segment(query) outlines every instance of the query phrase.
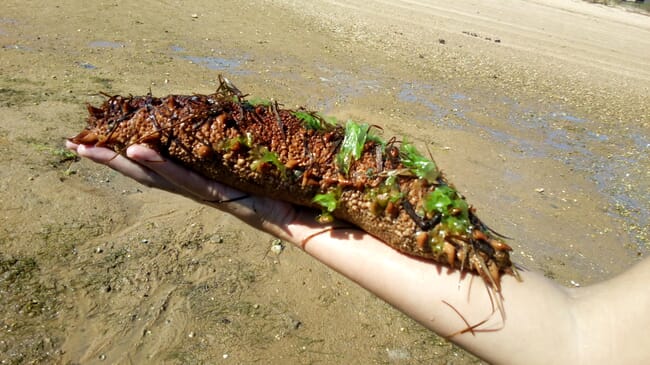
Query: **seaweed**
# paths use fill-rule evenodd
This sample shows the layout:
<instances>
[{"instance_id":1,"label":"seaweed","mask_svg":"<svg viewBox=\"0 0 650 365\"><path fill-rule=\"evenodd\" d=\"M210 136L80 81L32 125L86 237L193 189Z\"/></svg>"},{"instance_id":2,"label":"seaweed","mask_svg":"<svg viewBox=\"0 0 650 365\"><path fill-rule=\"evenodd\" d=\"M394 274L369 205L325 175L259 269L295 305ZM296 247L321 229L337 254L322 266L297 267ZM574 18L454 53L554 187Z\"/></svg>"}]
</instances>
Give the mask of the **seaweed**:
<instances>
[{"instance_id":1,"label":"seaweed","mask_svg":"<svg viewBox=\"0 0 650 365\"><path fill-rule=\"evenodd\" d=\"M269 152L268 148L263 146L255 150L255 154L257 157L251 164L251 170L257 170L261 169L264 165L269 163L279 170L284 177L286 169L285 165L280 161L276 152L270 151Z\"/></svg>"},{"instance_id":2,"label":"seaweed","mask_svg":"<svg viewBox=\"0 0 650 365\"><path fill-rule=\"evenodd\" d=\"M339 151L336 157L336 159L339 169L343 171L345 175L348 175L351 163L360 158L363 151L363 148L368 137L369 125L362 123L357 123L351 120L348 120L345 126L345 131L344 138Z\"/></svg>"},{"instance_id":3,"label":"seaweed","mask_svg":"<svg viewBox=\"0 0 650 365\"><path fill-rule=\"evenodd\" d=\"M469 206L466 201L462 198L456 190L447 185L438 186L434 191L428 193L425 197L423 206L426 212L441 215L441 224L445 225L449 231L456 234L471 233L470 229L471 225L469 217Z\"/></svg>"},{"instance_id":4,"label":"seaweed","mask_svg":"<svg viewBox=\"0 0 650 365\"><path fill-rule=\"evenodd\" d=\"M246 100L248 104L254 107L257 106L270 106L272 103L272 101L267 99L253 97Z\"/></svg>"},{"instance_id":5,"label":"seaweed","mask_svg":"<svg viewBox=\"0 0 650 365\"><path fill-rule=\"evenodd\" d=\"M401 162L413 173L419 178L425 179L430 183L436 182L439 176L439 172L435 164L432 160L426 158L417 150L413 144L405 142L400 145L401 158Z\"/></svg>"},{"instance_id":6,"label":"seaweed","mask_svg":"<svg viewBox=\"0 0 650 365\"><path fill-rule=\"evenodd\" d=\"M298 110L291 113L300 120L303 121L306 128L319 131L325 130L332 127L336 125L336 119L332 117L324 117L317 113L304 110Z\"/></svg>"},{"instance_id":7,"label":"seaweed","mask_svg":"<svg viewBox=\"0 0 650 365\"><path fill-rule=\"evenodd\" d=\"M321 207L321 214L317 218L318 221L322 223L331 223L334 219L333 213L337 208L339 204L340 195L341 193L339 189L333 189L328 192L321 194L316 194L312 200L316 204Z\"/></svg>"}]
</instances>

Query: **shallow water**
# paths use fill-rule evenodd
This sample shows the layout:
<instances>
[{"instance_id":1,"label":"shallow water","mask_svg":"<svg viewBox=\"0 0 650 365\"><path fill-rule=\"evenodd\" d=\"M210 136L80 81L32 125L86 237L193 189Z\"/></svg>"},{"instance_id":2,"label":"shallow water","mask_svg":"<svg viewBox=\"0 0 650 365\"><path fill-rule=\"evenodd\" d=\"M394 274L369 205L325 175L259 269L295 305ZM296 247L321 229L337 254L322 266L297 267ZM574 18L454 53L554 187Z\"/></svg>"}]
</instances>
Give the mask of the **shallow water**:
<instances>
[{"instance_id":1,"label":"shallow water","mask_svg":"<svg viewBox=\"0 0 650 365\"><path fill-rule=\"evenodd\" d=\"M650 3L646 1L635 1L615 0L595 1L587 0L588 2L599 3L597 4L604 3L611 6L619 6L623 8L646 13L650 15Z\"/></svg>"}]
</instances>

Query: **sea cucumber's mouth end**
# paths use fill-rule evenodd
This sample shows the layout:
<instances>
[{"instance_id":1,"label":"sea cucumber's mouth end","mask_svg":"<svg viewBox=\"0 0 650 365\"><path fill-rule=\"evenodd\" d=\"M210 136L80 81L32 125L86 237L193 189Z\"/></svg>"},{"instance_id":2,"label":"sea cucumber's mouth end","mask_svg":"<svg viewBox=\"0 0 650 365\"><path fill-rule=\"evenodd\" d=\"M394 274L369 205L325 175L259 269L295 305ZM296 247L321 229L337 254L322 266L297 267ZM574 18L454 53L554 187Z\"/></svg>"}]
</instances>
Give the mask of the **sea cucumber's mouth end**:
<instances>
[{"instance_id":1,"label":"sea cucumber's mouth end","mask_svg":"<svg viewBox=\"0 0 650 365\"><path fill-rule=\"evenodd\" d=\"M81 132L75 136L73 137L67 138L67 141L77 145L82 144L88 145L92 145L96 144L99 140L99 138L97 134L86 129Z\"/></svg>"}]
</instances>

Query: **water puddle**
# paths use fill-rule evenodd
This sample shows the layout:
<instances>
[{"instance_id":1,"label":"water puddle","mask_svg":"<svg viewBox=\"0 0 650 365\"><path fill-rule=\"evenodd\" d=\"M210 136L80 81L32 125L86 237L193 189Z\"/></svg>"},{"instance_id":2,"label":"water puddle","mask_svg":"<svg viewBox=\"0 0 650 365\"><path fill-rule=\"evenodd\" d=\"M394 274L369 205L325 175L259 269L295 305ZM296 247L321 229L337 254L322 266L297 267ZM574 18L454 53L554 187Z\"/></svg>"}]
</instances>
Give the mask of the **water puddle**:
<instances>
[{"instance_id":1,"label":"water puddle","mask_svg":"<svg viewBox=\"0 0 650 365\"><path fill-rule=\"evenodd\" d=\"M16 50L27 51L33 51L33 49L29 47L24 46L17 44L12 44L10 45L4 45L3 44L2 49Z\"/></svg>"},{"instance_id":2,"label":"water puddle","mask_svg":"<svg viewBox=\"0 0 650 365\"><path fill-rule=\"evenodd\" d=\"M551 112L541 112L539 107L532 105L525 105L517 101L502 97L490 103L507 115L505 119L483 108L478 111L472 103L472 98L465 94L457 91L450 91L424 83L408 82L401 85L397 95L400 101L419 106L422 112L415 117L445 127L485 134L497 142L510 145L513 150L520 151L522 158L548 158L570 164L577 170L589 174L600 192L609 198L613 206L617 208L617 217L622 219L632 226L646 226L650 216L650 208L647 203L650 199L650 191L622 187L626 181L628 186L641 178L630 176L630 166L642 166L648 161L641 161L650 151L650 139L640 131L623 137L636 153L629 153L616 156L604 155L602 151L607 150L616 142L625 145L625 141L612 141L612 137L599 131L597 123L564 110L560 107ZM493 125L475 119L476 114L485 116ZM642 248L646 243L639 239L637 245ZM510 176L514 179L519 178L515 175Z\"/></svg>"},{"instance_id":3,"label":"water puddle","mask_svg":"<svg viewBox=\"0 0 650 365\"><path fill-rule=\"evenodd\" d=\"M8 18L0 17L0 25L6 25L13 26L18 24L18 21L14 19ZM4 36L9 35L9 32L7 31L2 27L0 27L0 36Z\"/></svg>"},{"instance_id":4,"label":"water puddle","mask_svg":"<svg viewBox=\"0 0 650 365\"><path fill-rule=\"evenodd\" d=\"M364 73L371 76L367 78L358 78L359 75L351 71L343 69L317 62L315 62L312 67L317 70L318 80L320 83L319 90L319 94L321 98L325 95L334 95L334 97L327 97L318 100L310 101L309 104L314 105L323 112L328 113L333 111L338 103L343 103L347 100L359 97L376 92L383 89L378 77L374 77L375 74L380 75L379 71L367 68Z\"/></svg>"},{"instance_id":5,"label":"water puddle","mask_svg":"<svg viewBox=\"0 0 650 365\"><path fill-rule=\"evenodd\" d=\"M442 120L447 113L445 109L440 105L430 100L430 96L439 96L440 92L430 85L424 85L413 83L406 83L402 85L398 94L398 99L404 102L419 104L427 108L430 113L426 119L434 122Z\"/></svg>"},{"instance_id":6,"label":"water puddle","mask_svg":"<svg viewBox=\"0 0 650 365\"><path fill-rule=\"evenodd\" d=\"M80 67L84 69L91 70L95 69L98 67L90 63L86 62L76 62L76 64Z\"/></svg>"},{"instance_id":7,"label":"water puddle","mask_svg":"<svg viewBox=\"0 0 650 365\"><path fill-rule=\"evenodd\" d=\"M13 29L19 25L19 21L12 18L0 17L0 38L5 36L9 37L17 32L13 32L6 29ZM33 49L20 44L3 44L0 48L10 50L33 51Z\"/></svg>"},{"instance_id":8,"label":"water puddle","mask_svg":"<svg viewBox=\"0 0 650 365\"><path fill-rule=\"evenodd\" d=\"M642 0L633 1L629 0L609 0L604 3L609 6L618 6L629 10L634 11L640 12L646 14L650 14L650 2L646 2ZM600 5L604 2L601 1L591 0L586 0L587 2L594 3Z\"/></svg>"},{"instance_id":9,"label":"water puddle","mask_svg":"<svg viewBox=\"0 0 650 365\"><path fill-rule=\"evenodd\" d=\"M245 56L239 59L214 56L201 56L181 54L187 52L184 48L178 45L172 45L169 49L173 52L179 54L179 58L186 60L208 69L226 73L230 75L246 75L252 72L241 67L247 60Z\"/></svg>"},{"instance_id":10,"label":"water puddle","mask_svg":"<svg viewBox=\"0 0 650 365\"><path fill-rule=\"evenodd\" d=\"M89 43L89 47L94 48L108 48L110 49L121 48L125 47L124 44L117 42L102 40L97 40Z\"/></svg>"}]
</instances>

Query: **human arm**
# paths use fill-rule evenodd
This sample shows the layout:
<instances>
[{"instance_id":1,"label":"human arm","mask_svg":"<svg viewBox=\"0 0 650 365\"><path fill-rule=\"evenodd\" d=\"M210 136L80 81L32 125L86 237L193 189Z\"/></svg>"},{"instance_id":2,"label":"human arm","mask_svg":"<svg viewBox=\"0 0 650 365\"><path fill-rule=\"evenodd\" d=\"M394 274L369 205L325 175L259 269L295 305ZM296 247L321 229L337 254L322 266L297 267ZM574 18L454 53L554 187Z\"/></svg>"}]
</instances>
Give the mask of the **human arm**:
<instances>
[{"instance_id":1,"label":"human arm","mask_svg":"<svg viewBox=\"0 0 650 365\"><path fill-rule=\"evenodd\" d=\"M254 196L238 200L243 193L203 178L163 159L154 152L141 146L132 146L126 151L128 159L107 149L68 144L81 155L108 166L146 185L181 194L234 215L249 224L297 245L320 261L349 278L435 332L447 337L468 327L486 320L472 335L471 331L453 336L451 340L482 358L494 363L568 363L575 364L595 359L606 361L606 356L618 355L609 359L617 362L646 349L637 342L623 341L619 344L620 353L608 352L605 346L614 343L607 333L618 328L608 328L618 319L616 310L624 306L625 290L621 289L620 298L613 300L607 296L608 284L582 289L566 289L534 272L522 272L522 283L509 276L503 276L501 286L501 297L491 300L481 279L470 274L464 276L457 270L449 270L442 266L399 253L372 236L353 228L328 230L315 222L315 213L272 199ZM611 280L622 288L632 280L641 288L643 281L623 278ZM646 276L650 268L645 262L633 277ZM493 309L500 301L505 317ZM642 309L638 309L634 316L649 316ZM629 321L622 324L634 327ZM616 306L607 310L609 304Z\"/></svg>"}]
</instances>

